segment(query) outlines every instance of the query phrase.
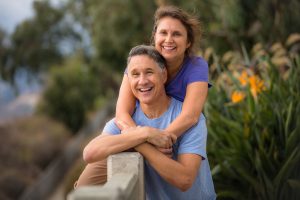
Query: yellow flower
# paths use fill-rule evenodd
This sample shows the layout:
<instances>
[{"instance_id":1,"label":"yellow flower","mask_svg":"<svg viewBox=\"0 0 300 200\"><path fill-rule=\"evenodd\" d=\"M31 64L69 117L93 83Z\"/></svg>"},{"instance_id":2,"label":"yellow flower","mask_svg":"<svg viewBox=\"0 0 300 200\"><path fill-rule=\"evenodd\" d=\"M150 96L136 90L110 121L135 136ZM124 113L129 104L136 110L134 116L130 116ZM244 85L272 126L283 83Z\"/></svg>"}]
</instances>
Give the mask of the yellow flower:
<instances>
[{"instance_id":1,"label":"yellow flower","mask_svg":"<svg viewBox=\"0 0 300 200\"><path fill-rule=\"evenodd\" d=\"M242 92L238 91L234 91L231 96L231 100L233 103L237 103L241 101L245 98L245 94Z\"/></svg>"},{"instance_id":2,"label":"yellow flower","mask_svg":"<svg viewBox=\"0 0 300 200\"><path fill-rule=\"evenodd\" d=\"M238 79L239 79L240 82L242 86L246 86L248 82L248 74L246 70L244 70Z\"/></svg>"},{"instance_id":3,"label":"yellow flower","mask_svg":"<svg viewBox=\"0 0 300 200\"><path fill-rule=\"evenodd\" d=\"M250 89L253 97L256 99L258 94L264 90L266 89L264 83L265 82L258 77L259 76L254 75L250 77L249 76Z\"/></svg>"},{"instance_id":4,"label":"yellow flower","mask_svg":"<svg viewBox=\"0 0 300 200\"><path fill-rule=\"evenodd\" d=\"M295 44L300 41L300 34L298 33L294 33L290 35L287 40L286 43L287 46L292 46L290 45Z\"/></svg>"}]
</instances>

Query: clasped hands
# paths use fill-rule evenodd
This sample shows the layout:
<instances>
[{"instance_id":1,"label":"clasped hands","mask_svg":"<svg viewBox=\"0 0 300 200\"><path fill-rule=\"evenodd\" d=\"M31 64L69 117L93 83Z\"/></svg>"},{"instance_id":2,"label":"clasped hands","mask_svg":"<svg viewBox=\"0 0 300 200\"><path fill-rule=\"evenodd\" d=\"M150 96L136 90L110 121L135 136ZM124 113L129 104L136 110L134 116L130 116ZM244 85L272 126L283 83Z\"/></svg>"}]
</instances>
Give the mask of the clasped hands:
<instances>
[{"instance_id":1,"label":"clasped hands","mask_svg":"<svg viewBox=\"0 0 300 200\"><path fill-rule=\"evenodd\" d=\"M177 138L173 133L155 128L147 126L141 126L131 127L129 126L125 123L121 121L116 121L117 126L121 129L121 133L124 134L128 133L132 131L138 131L142 133L140 134L146 134L147 138L147 142L155 146L159 151L163 153L169 157L172 157L172 145L176 142Z\"/></svg>"}]
</instances>

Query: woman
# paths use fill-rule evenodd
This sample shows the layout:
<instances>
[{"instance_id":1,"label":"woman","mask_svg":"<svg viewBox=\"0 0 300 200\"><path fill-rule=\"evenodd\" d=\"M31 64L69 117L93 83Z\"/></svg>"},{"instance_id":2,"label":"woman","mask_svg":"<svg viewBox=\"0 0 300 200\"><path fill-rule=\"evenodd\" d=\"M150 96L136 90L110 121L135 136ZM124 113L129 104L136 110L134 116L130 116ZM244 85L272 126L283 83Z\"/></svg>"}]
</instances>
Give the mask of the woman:
<instances>
[{"instance_id":1,"label":"woman","mask_svg":"<svg viewBox=\"0 0 300 200\"><path fill-rule=\"evenodd\" d=\"M161 132L160 137L149 142L158 147L163 153L168 154L172 153L171 147L173 143L171 135L175 134L178 137L195 124L197 123L206 99L208 90L208 67L206 61L199 57L193 56L199 46L200 34L200 22L194 17L189 15L185 12L178 8L173 6L159 7L155 14L155 20L152 35L152 43L155 47L165 58L167 63L168 79L166 86L167 94L183 102L183 106L181 114L168 126L166 130L160 130L150 129ZM121 130L124 126L136 126L131 117L135 107L135 99L130 89L126 73L121 85L116 111L116 122ZM106 182L106 159L87 166L74 186L91 185L102 184Z\"/></svg>"},{"instance_id":2,"label":"woman","mask_svg":"<svg viewBox=\"0 0 300 200\"><path fill-rule=\"evenodd\" d=\"M200 24L198 20L178 8L171 6L161 7L155 12L155 21L152 36L152 43L155 47L163 56L166 60L167 63L168 79L166 86L167 94L179 100L184 102L182 113L163 133L167 135L173 133L178 137L192 126L197 123L205 101L207 96L208 88L208 67L206 62L201 58L193 56L199 44L200 34ZM131 116L134 110L135 104L135 99L130 90L128 82L127 75L124 75L117 104L116 113L116 123L120 121L130 126L135 126ZM158 145L162 142L156 141L148 141L156 146L163 147L167 145ZM118 127L122 129L122 124Z\"/></svg>"}]
</instances>

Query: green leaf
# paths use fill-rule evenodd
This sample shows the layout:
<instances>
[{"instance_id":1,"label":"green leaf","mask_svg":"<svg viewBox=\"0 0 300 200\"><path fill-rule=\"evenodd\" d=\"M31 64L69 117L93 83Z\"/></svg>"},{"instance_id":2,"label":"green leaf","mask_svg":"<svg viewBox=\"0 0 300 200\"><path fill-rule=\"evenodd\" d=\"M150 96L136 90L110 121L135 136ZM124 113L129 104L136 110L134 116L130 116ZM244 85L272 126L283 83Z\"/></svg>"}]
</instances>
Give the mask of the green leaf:
<instances>
[{"instance_id":1,"label":"green leaf","mask_svg":"<svg viewBox=\"0 0 300 200\"><path fill-rule=\"evenodd\" d=\"M279 188L281 183L291 174L292 170L295 170L295 163L299 163L300 161L300 146L296 147L292 153L287 157L286 161L283 161L283 165L277 175L274 180L274 185L278 188Z\"/></svg>"},{"instance_id":2,"label":"green leaf","mask_svg":"<svg viewBox=\"0 0 300 200\"><path fill-rule=\"evenodd\" d=\"M300 136L300 126L297 127L291 132L287 140L286 145L286 154L290 155L291 153L298 144L299 146Z\"/></svg>"},{"instance_id":3,"label":"green leaf","mask_svg":"<svg viewBox=\"0 0 300 200\"><path fill-rule=\"evenodd\" d=\"M287 113L287 117L285 123L285 136L288 137L289 130L289 126L291 122L291 118L293 109L293 102L292 100L289 104Z\"/></svg>"}]
</instances>

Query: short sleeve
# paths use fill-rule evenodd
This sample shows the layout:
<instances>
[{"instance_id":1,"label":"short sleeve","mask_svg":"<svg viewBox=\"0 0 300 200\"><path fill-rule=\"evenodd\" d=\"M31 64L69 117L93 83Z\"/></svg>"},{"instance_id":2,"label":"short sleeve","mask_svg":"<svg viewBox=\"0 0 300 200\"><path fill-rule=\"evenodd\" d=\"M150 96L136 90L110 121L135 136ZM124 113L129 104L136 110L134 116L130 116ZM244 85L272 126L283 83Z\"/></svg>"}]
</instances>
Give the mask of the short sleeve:
<instances>
[{"instance_id":1,"label":"short sleeve","mask_svg":"<svg viewBox=\"0 0 300 200\"><path fill-rule=\"evenodd\" d=\"M189 64L192 65L188 68L190 72L186 73L186 74L190 75L187 77L187 81L188 83L197 81L201 81L208 82L208 66L207 62L203 59L199 57L191 59L191 60Z\"/></svg>"},{"instance_id":2,"label":"short sleeve","mask_svg":"<svg viewBox=\"0 0 300 200\"><path fill-rule=\"evenodd\" d=\"M120 134L120 130L117 126L114 121L116 119L114 118L112 119L106 123L102 132L105 133L114 135L119 134Z\"/></svg>"},{"instance_id":3,"label":"short sleeve","mask_svg":"<svg viewBox=\"0 0 300 200\"><path fill-rule=\"evenodd\" d=\"M185 85L187 85L194 82L206 82L208 83L208 87L209 87L213 86L209 83L209 76L208 78L209 73L208 66L207 62L202 58L200 57L195 57L191 59L189 65L191 65L187 68L188 72L184 74L186 74L185 81Z\"/></svg>"},{"instance_id":4,"label":"short sleeve","mask_svg":"<svg viewBox=\"0 0 300 200\"><path fill-rule=\"evenodd\" d=\"M183 154L190 153L197 154L204 158L207 158L206 151L207 131L206 122L205 118L203 114L202 113L200 119L197 124L187 131L182 137L179 144L178 150L178 154Z\"/></svg>"}]
</instances>

